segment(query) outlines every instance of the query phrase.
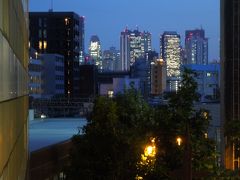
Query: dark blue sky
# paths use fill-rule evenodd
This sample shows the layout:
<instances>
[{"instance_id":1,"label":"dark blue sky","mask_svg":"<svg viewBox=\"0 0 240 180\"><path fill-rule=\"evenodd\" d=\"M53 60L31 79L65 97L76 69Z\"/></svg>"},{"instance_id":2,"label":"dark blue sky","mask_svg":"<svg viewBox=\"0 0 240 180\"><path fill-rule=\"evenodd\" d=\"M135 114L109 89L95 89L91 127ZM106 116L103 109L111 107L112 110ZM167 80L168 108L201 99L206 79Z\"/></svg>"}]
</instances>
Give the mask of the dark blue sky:
<instances>
[{"instance_id":1,"label":"dark blue sky","mask_svg":"<svg viewBox=\"0 0 240 180\"><path fill-rule=\"evenodd\" d=\"M205 31L206 36L209 38L209 60L215 59L219 59L220 19L220 7L219 0L53 0L53 11L73 11L85 17L85 37L86 51L88 47L90 36L96 33L99 37L104 50L112 46L119 48L119 39L120 33L126 26L130 29L134 29L137 25L140 31L148 31L152 33L153 48L159 53L159 36L165 31L176 31L181 35L182 45L184 42L184 36L185 30L198 28L202 27ZM51 6L51 0L30 0L30 11L48 11Z\"/></svg>"}]
</instances>

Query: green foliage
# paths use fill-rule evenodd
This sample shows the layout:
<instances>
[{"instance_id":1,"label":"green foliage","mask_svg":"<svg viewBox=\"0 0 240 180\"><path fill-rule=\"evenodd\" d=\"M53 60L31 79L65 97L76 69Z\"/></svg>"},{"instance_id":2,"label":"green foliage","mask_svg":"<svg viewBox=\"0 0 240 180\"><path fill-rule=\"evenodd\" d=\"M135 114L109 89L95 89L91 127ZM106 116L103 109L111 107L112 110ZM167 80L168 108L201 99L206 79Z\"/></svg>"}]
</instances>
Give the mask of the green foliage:
<instances>
[{"instance_id":1,"label":"green foliage","mask_svg":"<svg viewBox=\"0 0 240 180\"><path fill-rule=\"evenodd\" d=\"M89 117L87 126L83 130L84 134L74 136L73 139L74 147L71 153L71 167L69 168L68 175L69 179L88 179L102 179L106 180L119 179L134 179L137 173L137 169L136 165L140 157L142 150L143 145L147 138L145 126L151 118L149 113L151 110L145 103L140 96L136 93L134 89L130 89L123 94L119 94L116 98L111 99L104 97L100 97L96 100L92 115Z\"/></svg>"},{"instance_id":2,"label":"green foliage","mask_svg":"<svg viewBox=\"0 0 240 180\"><path fill-rule=\"evenodd\" d=\"M187 69L185 69L182 76L181 86L178 92L174 94L170 94L168 97L168 103L165 107L161 107L155 111L155 118L156 124L155 129L155 133L159 139L159 147L160 151L157 159L159 166L163 166L159 169L165 169L165 173L168 172L171 174L171 172L176 170L183 169L184 165L187 162L183 155L187 152L186 147L187 143L189 144L190 148L189 152L192 158L192 171L205 171L213 173L217 167L216 164L216 159L217 155L215 149L216 146L214 141L207 138L206 137L208 131L209 123L211 119L207 110L203 109L198 109L194 108L194 103L198 102L199 96L196 91L197 89L197 83L194 81L195 73ZM177 146L176 139L177 137L181 137L183 141L181 146ZM189 140L187 139L188 133L190 137Z\"/></svg>"}]
</instances>

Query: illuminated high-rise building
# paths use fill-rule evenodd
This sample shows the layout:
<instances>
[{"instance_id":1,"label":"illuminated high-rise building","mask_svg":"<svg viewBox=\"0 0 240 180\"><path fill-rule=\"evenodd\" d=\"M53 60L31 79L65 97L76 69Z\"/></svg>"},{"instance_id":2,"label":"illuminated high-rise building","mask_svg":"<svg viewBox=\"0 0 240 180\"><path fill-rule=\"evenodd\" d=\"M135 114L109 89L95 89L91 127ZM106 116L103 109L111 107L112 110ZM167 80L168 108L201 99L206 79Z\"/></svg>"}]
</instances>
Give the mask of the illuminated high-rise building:
<instances>
[{"instance_id":1,"label":"illuminated high-rise building","mask_svg":"<svg viewBox=\"0 0 240 180\"><path fill-rule=\"evenodd\" d=\"M132 30L125 29L122 33L121 31L120 42L120 54L121 68L124 72L124 70L129 70L131 65L138 59L144 57L145 53L145 52L150 51L152 50L151 43L151 33L147 32L140 32L139 30L135 30L131 31Z\"/></svg>"},{"instance_id":2,"label":"illuminated high-rise building","mask_svg":"<svg viewBox=\"0 0 240 180\"><path fill-rule=\"evenodd\" d=\"M145 32L145 31L141 33L141 45L142 53L149 52L147 51L152 51L152 42L151 33L147 32Z\"/></svg>"},{"instance_id":3,"label":"illuminated high-rise building","mask_svg":"<svg viewBox=\"0 0 240 180\"><path fill-rule=\"evenodd\" d=\"M205 31L202 29L197 29L195 30L187 30L185 34L185 47L187 62L187 64L204 64L202 65L208 64L208 40L205 36Z\"/></svg>"},{"instance_id":4,"label":"illuminated high-rise building","mask_svg":"<svg viewBox=\"0 0 240 180\"><path fill-rule=\"evenodd\" d=\"M167 84L166 91L171 92L177 92L180 84L180 74L181 54L181 50L180 39L180 35L175 32L164 32L160 38L160 58L164 60L166 64L167 72Z\"/></svg>"},{"instance_id":5,"label":"illuminated high-rise building","mask_svg":"<svg viewBox=\"0 0 240 180\"><path fill-rule=\"evenodd\" d=\"M99 68L97 69L101 69L103 68L102 64L102 60L101 45L99 38L97 35L93 35L90 40L89 49L89 54L92 59L94 64Z\"/></svg>"},{"instance_id":6,"label":"illuminated high-rise building","mask_svg":"<svg viewBox=\"0 0 240 180\"><path fill-rule=\"evenodd\" d=\"M167 76L170 77L179 77L180 75L180 64L181 56L180 39L180 35L175 32L164 32L161 37L160 40L160 58L161 58L166 62L167 72Z\"/></svg>"},{"instance_id":7,"label":"illuminated high-rise building","mask_svg":"<svg viewBox=\"0 0 240 180\"><path fill-rule=\"evenodd\" d=\"M239 69L240 61L240 6L240 0L221 0L221 71L222 75L221 94L221 107L222 127L230 121L235 120L240 121L240 67ZM227 135L226 137L222 138L222 142L225 143L225 147L223 144L222 148L223 152L225 149L225 157L223 158L225 161L225 167L228 169L236 169L236 170L240 168L240 143L239 138L235 140L235 144L228 135Z\"/></svg>"},{"instance_id":8,"label":"illuminated high-rise building","mask_svg":"<svg viewBox=\"0 0 240 180\"><path fill-rule=\"evenodd\" d=\"M19 1L13 0L0 0L0 180L22 180L26 179L28 159L28 59L29 61L28 54L28 0L23 0Z\"/></svg>"},{"instance_id":9,"label":"illuminated high-rise building","mask_svg":"<svg viewBox=\"0 0 240 180\"><path fill-rule=\"evenodd\" d=\"M83 63L84 49L84 17L80 16L73 12L30 12L29 14L30 22L29 26L30 30L30 44L38 53L59 54L64 56L64 82L65 96L70 97L75 97L79 96L79 65Z\"/></svg>"}]
</instances>

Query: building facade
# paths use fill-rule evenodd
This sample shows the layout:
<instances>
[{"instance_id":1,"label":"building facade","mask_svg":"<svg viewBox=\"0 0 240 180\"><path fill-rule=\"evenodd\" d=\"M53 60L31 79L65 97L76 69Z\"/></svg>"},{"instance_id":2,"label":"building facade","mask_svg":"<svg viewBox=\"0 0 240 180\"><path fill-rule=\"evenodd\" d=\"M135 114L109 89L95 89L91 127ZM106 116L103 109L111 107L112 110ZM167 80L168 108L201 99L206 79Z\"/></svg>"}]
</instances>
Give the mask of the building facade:
<instances>
[{"instance_id":1,"label":"building facade","mask_svg":"<svg viewBox=\"0 0 240 180\"><path fill-rule=\"evenodd\" d=\"M37 52L42 54L46 53L55 54L59 54L64 56L65 76L65 95L68 97L74 97L79 96L79 64L83 63L84 57L84 18L73 12L32 12L29 14L30 22L29 26L30 30L30 44Z\"/></svg>"},{"instance_id":2,"label":"building facade","mask_svg":"<svg viewBox=\"0 0 240 180\"><path fill-rule=\"evenodd\" d=\"M186 52L187 64L208 64L208 40L205 36L205 31L202 29L197 29L195 30L187 30L185 33L185 48Z\"/></svg>"},{"instance_id":3,"label":"building facade","mask_svg":"<svg viewBox=\"0 0 240 180\"><path fill-rule=\"evenodd\" d=\"M99 37L97 35L93 35L90 40L89 49L89 54L91 58L92 59L94 64L98 67L98 69L102 70L103 69L102 58L101 45Z\"/></svg>"},{"instance_id":4,"label":"building facade","mask_svg":"<svg viewBox=\"0 0 240 180\"><path fill-rule=\"evenodd\" d=\"M120 62L120 51L118 50L114 47L110 47L110 49L109 50L105 50L103 53L103 69L109 71L121 71Z\"/></svg>"},{"instance_id":5,"label":"building facade","mask_svg":"<svg viewBox=\"0 0 240 180\"><path fill-rule=\"evenodd\" d=\"M27 133L28 123L28 45L28 1L26 0L19 1L11 0L1 0L0 3L0 74L0 145L0 179L25 179L28 159L28 137Z\"/></svg>"},{"instance_id":6,"label":"building facade","mask_svg":"<svg viewBox=\"0 0 240 180\"><path fill-rule=\"evenodd\" d=\"M162 95L163 93L166 89L166 67L165 63L162 59L158 59L151 63L151 95L156 96Z\"/></svg>"},{"instance_id":7,"label":"building facade","mask_svg":"<svg viewBox=\"0 0 240 180\"><path fill-rule=\"evenodd\" d=\"M132 30L125 29L122 33L121 31L120 42L120 56L121 66L121 70L125 71L129 70L131 65L138 59L144 57L145 53L145 52L150 51L152 50L151 41L151 33L147 32L140 32L139 30L135 30L131 31Z\"/></svg>"},{"instance_id":8,"label":"building facade","mask_svg":"<svg viewBox=\"0 0 240 180\"><path fill-rule=\"evenodd\" d=\"M221 0L221 58L222 78L221 82L223 82L221 88L221 96L222 128L226 122L234 120L240 120L240 67L239 69L240 61L240 25L239 21L240 17L240 1L236 0ZM225 152L224 162L227 169L239 169L240 165L239 151L235 144L231 143L229 137L224 137L222 130L222 139L226 140L222 147L222 151Z\"/></svg>"},{"instance_id":9,"label":"building facade","mask_svg":"<svg viewBox=\"0 0 240 180\"><path fill-rule=\"evenodd\" d=\"M29 59L28 69L29 75L29 97L36 99L41 98L42 92L42 71L43 69L42 60L41 60L39 55L35 50L31 49L29 56L30 56Z\"/></svg>"},{"instance_id":10,"label":"building facade","mask_svg":"<svg viewBox=\"0 0 240 180\"><path fill-rule=\"evenodd\" d=\"M148 60L144 58L140 58L142 59L139 59L135 62L134 63L131 67L131 76L132 78L136 78L140 80L140 88L139 90L144 98L145 98L146 100L150 93L150 62L146 61Z\"/></svg>"},{"instance_id":11,"label":"building facade","mask_svg":"<svg viewBox=\"0 0 240 180\"><path fill-rule=\"evenodd\" d=\"M197 92L199 93L200 97L200 102L204 103L211 102L219 102L220 98L220 64L218 63L214 63L216 64L212 64L204 65L194 64L184 65L183 67L190 69L197 73L197 77L195 79L196 83L197 81L198 87Z\"/></svg>"},{"instance_id":12,"label":"building facade","mask_svg":"<svg viewBox=\"0 0 240 180\"><path fill-rule=\"evenodd\" d=\"M167 86L166 88L168 92L174 92L178 91L178 88L180 84L180 73L181 55L180 36L180 35L175 32L171 32L167 31L168 32L164 32L160 38L160 58L164 60L166 64L167 72Z\"/></svg>"},{"instance_id":13,"label":"building facade","mask_svg":"<svg viewBox=\"0 0 240 180\"><path fill-rule=\"evenodd\" d=\"M180 75L180 62L181 58L180 53L181 53L180 44L180 35L175 32L164 32L161 37L160 40L160 58L164 60L166 62L167 70L167 76L170 77L179 77Z\"/></svg>"},{"instance_id":14,"label":"building facade","mask_svg":"<svg viewBox=\"0 0 240 180\"><path fill-rule=\"evenodd\" d=\"M64 58L62 55L54 54L42 54L40 58L41 58L42 64L42 98L46 98L48 99L53 97L54 96L64 96Z\"/></svg>"}]
</instances>

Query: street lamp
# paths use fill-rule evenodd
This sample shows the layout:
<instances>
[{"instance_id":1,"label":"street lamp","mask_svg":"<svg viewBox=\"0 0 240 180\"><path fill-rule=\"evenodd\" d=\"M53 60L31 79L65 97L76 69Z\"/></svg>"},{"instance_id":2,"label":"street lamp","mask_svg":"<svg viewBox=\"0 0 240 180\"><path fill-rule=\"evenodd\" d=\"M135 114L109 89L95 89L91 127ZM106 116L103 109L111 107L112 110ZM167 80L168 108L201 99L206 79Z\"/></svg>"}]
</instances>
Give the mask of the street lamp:
<instances>
[{"instance_id":1,"label":"street lamp","mask_svg":"<svg viewBox=\"0 0 240 180\"><path fill-rule=\"evenodd\" d=\"M182 138L181 137L177 137L176 141L178 146L181 146L182 140Z\"/></svg>"},{"instance_id":2,"label":"street lamp","mask_svg":"<svg viewBox=\"0 0 240 180\"><path fill-rule=\"evenodd\" d=\"M153 157L157 154L156 153L155 138L152 138L151 141L151 145L147 145L144 150L144 155L147 157Z\"/></svg>"}]
</instances>

